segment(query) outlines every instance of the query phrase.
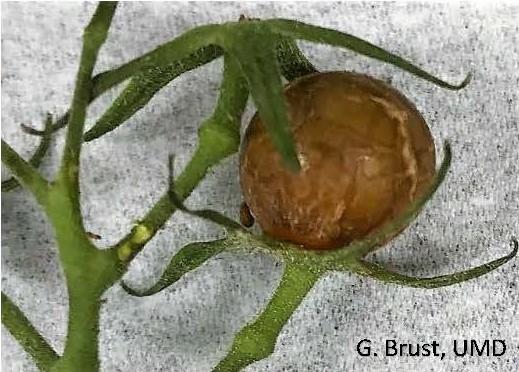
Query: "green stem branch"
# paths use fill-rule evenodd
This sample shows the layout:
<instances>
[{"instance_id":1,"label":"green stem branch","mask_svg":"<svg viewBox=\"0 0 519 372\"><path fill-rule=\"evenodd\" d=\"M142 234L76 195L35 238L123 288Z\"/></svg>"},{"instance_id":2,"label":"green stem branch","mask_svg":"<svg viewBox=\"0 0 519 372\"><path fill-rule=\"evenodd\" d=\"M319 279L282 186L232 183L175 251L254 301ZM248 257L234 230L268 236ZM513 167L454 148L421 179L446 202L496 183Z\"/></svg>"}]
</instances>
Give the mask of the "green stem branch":
<instances>
[{"instance_id":1,"label":"green stem branch","mask_svg":"<svg viewBox=\"0 0 519 372\"><path fill-rule=\"evenodd\" d=\"M35 169L39 167L42 161L50 146L52 131L52 116L48 113L45 123L45 128L43 132L43 135L37 148L32 156L28 162ZM6 192L10 191L18 187L21 184L13 177L1 182L1 191Z\"/></svg>"},{"instance_id":2,"label":"green stem branch","mask_svg":"<svg viewBox=\"0 0 519 372\"><path fill-rule=\"evenodd\" d=\"M79 199L79 168L80 152L83 139L83 131L85 122L87 105L90 101L92 84L92 74L99 50L106 39L108 32L117 4L114 2L101 2L98 6L90 22L84 31L83 40L83 46L80 59L80 64L76 80L76 84L72 101L64 151L58 181L64 182L66 186L65 189L73 203L74 211L79 217L81 213Z\"/></svg>"},{"instance_id":3,"label":"green stem branch","mask_svg":"<svg viewBox=\"0 0 519 372\"><path fill-rule=\"evenodd\" d=\"M22 347L33 359L38 367L42 371L49 371L53 364L58 360L59 356L34 327L19 308L15 305L7 295L2 292L1 297L1 309L2 323L13 337L17 340Z\"/></svg>"},{"instance_id":4,"label":"green stem branch","mask_svg":"<svg viewBox=\"0 0 519 372\"><path fill-rule=\"evenodd\" d=\"M238 150L240 141L239 131L241 118L247 102L248 92L246 83L232 59L225 57L224 73L219 98L212 116L202 124L199 130L199 142L194 154L186 167L175 182L175 191L180 200L185 200L206 175L209 169ZM112 248L118 251L132 252L127 257L126 264L132 259L168 220L176 209L171 199L170 191L168 189L164 194L141 220L137 226L117 244ZM146 232L141 239L135 239L139 229Z\"/></svg>"},{"instance_id":5,"label":"green stem branch","mask_svg":"<svg viewBox=\"0 0 519 372\"><path fill-rule=\"evenodd\" d=\"M315 274L307 268L290 264L286 264L285 270L281 281L272 298L266 308L253 323L249 324L240 330L235 337L230 350L224 359L214 368L213 372L235 372L255 362L265 358L273 353L278 335L290 317L300 304L319 278L319 274Z\"/></svg>"},{"instance_id":6,"label":"green stem branch","mask_svg":"<svg viewBox=\"0 0 519 372\"><path fill-rule=\"evenodd\" d=\"M40 205L45 207L47 203L47 198L49 190L49 184L37 171L33 166L26 161L8 144L3 139L1 142L1 157L2 161L9 169L17 181L33 194Z\"/></svg>"},{"instance_id":7,"label":"green stem branch","mask_svg":"<svg viewBox=\"0 0 519 372\"><path fill-rule=\"evenodd\" d=\"M51 372L68 372L80 370L82 372L99 372L98 344L99 322L101 303L100 294L92 291L83 284L83 288L69 285L69 317L67 333L67 340L63 356L53 367Z\"/></svg>"},{"instance_id":8,"label":"green stem branch","mask_svg":"<svg viewBox=\"0 0 519 372\"><path fill-rule=\"evenodd\" d=\"M113 2L100 2L83 35L83 46L70 113L63 157L58 175L49 192L49 202L46 209L55 231L60 260L65 274L69 298L69 314L67 338L63 355L51 370L60 372L81 370L87 372L99 370L98 345L100 298L104 291L113 284L119 274L118 261L111 251L100 251L89 240L83 226L80 204L79 174L80 152L83 141L83 132L86 115L86 109L90 101L92 84L92 74L99 51L106 38L117 4Z\"/></svg>"}]
</instances>

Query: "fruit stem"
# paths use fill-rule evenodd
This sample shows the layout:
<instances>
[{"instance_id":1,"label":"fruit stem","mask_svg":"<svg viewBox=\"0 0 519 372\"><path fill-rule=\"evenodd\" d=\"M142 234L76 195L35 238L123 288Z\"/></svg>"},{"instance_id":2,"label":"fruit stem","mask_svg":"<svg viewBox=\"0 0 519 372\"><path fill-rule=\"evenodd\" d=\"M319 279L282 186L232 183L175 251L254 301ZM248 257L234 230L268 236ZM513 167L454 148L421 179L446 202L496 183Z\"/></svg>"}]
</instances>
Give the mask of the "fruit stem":
<instances>
[{"instance_id":1,"label":"fruit stem","mask_svg":"<svg viewBox=\"0 0 519 372\"><path fill-rule=\"evenodd\" d=\"M231 372L238 371L251 364L267 357L273 353L278 336L285 324L317 281L320 276L303 266L292 264L286 264L282 279L266 308L255 321L242 328L236 335L230 350L223 360L214 368L212 372Z\"/></svg>"}]
</instances>

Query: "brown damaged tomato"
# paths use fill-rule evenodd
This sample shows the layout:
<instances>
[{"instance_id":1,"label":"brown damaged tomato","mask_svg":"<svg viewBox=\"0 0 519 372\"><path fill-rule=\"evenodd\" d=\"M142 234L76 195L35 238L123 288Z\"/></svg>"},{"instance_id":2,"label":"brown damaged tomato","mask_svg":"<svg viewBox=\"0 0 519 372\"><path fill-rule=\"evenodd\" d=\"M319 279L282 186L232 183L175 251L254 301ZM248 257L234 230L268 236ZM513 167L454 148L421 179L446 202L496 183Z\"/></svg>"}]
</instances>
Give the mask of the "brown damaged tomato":
<instances>
[{"instance_id":1,"label":"brown damaged tomato","mask_svg":"<svg viewBox=\"0 0 519 372\"><path fill-rule=\"evenodd\" d=\"M334 249L360 239L398 215L429 186L435 173L435 149L433 139L425 121L414 105L398 91L380 80L352 72L327 72L308 75L292 82L285 89L288 114L301 168L298 173L291 172L284 165L257 113L252 119L246 131L240 155L240 181L244 199L254 217L266 234L274 238L298 244L309 249Z\"/></svg>"}]
</instances>

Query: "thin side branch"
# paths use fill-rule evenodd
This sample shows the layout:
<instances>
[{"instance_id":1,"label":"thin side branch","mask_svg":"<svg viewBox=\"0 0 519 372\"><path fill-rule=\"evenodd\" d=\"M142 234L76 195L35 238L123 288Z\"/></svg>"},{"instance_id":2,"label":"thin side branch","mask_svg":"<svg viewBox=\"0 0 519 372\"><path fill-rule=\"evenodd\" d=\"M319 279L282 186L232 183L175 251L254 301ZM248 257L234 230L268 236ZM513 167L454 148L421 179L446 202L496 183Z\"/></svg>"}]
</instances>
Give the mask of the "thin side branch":
<instances>
[{"instance_id":1,"label":"thin side branch","mask_svg":"<svg viewBox=\"0 0 519 372\"><path fill-rule=\"evenodd\" d=\"M193 216L212 222L224 228L229 232L232 232L236 230L243 230L243 227L237 222L217 211L209 209L193 210L185 206L181 198L177 194L175 189L174 174L174 156L170 154L169 161L169 191L168 191L170 199L175 208Z\"/></svg>"},{"instance_id":2,"label":"thin side branch","mask_svg":"<svg viewBox=\"0 0 519 372\"><path fill-rule=\"evenodd\" d=\"M35 168L39 167L45 155L50 147L52 131L52 116L48 113L45 123L45 128L43 132L44 134L40 140L39 144L33 155L31 157L28 163ZM15 189L21 184L13 177L1 182L1 192L7 192ZM26 128L23 124L21 128Z\"/></svg>"},{"instance_id":3,"label":"thin side branch","mask_svg":"<svg viewBox=\"0 0 519 372\"><path fill-rule=\"evenodd\" d=\"M60 172L61 177L65 183L71 197L75 199L75 208L78 213L80 211L79 200L79 163L81 146L83 141L83 132L86 115L86 109L90 101L92 84L92 74L99 50L106 39L111 22L116 9L117 3L113 2L101 2L98 6L95 13L85 31L83 37L83 45L73 98L71 107L65 146Z\"/></svg>"},{"instance_id":4,"label":"thin side branch","mask_svg":"<svg viewBox=\"0 0 519 372\"><path fill-rule=\"evenodd\" d=\"M33 359L41 371L49 371L52 366L60 357L35 328L25 316L21 310L15 305L7 295L1 292L1 311L2 323L13 337L15 338L22 347Z\"/></svg>"},{"instance_id":5,"label":"thin side branch","mask_svg":"<svg viewBox=\"0 0 519 372\"><path fill-rule=\"evenodd\" d=\"M179 201L185 200L207 173L209 169L238 150L240 139L239 131L241 118L247 102L248 96L247 85L238 68L232 60L225 57L224 74L220 90L220 95L212 116L202 124L199 130L199 142L194 154L187 166L175 181L175 194ZM169 188L149 211L132 230L132 231L111 249L118 250L124 246L128 247L128 242L132 252L130 260L135 256L166 222L177 209L171 198L171 192Z\"/></svg>"},{"instance_id":6,"label":"thin side branch","mask_svg":"<svg viewBox=\"0 0 519 372\"><path fill-rule=\"evenodd\" d=\"M1 142L1 157L2 161L8 168L18 182L33 194L40 205L45 206L47 202L49 187L48 181L44 179L33 166L26 161L8 144L3 139Z\"/></svg>"}]
</instances>

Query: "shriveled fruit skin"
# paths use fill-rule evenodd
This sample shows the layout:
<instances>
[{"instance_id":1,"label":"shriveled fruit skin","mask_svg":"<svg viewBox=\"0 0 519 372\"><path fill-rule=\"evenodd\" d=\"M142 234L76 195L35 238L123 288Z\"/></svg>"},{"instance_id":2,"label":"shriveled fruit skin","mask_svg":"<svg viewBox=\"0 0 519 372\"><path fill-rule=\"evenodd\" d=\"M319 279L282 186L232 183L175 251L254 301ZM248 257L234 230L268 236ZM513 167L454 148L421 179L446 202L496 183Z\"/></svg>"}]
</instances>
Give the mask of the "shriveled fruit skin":
<instances>
[{"instance_id":1,"label":"shriveled fruit skin","mask_svg":"<svg viewBox=\"0 0 519 372\"><path fill-rule=\"evenodd\" d=\"M327 72L309 75L296 80L285 88L288 114L301 168L300 173L294 173L284 167L282 161L257 113L252 119L245 133L240 156L240 182L245 201L264 232L271 237L299 244L308 249L333 249L362 238L403 211L412 201L423 193L432 180L435 172L435 146L427 124L414 105L399 92L385 83L365 75L349 72Z\"/></svg>"}]
</instances>

